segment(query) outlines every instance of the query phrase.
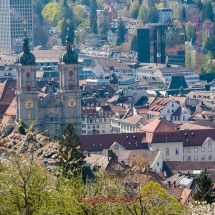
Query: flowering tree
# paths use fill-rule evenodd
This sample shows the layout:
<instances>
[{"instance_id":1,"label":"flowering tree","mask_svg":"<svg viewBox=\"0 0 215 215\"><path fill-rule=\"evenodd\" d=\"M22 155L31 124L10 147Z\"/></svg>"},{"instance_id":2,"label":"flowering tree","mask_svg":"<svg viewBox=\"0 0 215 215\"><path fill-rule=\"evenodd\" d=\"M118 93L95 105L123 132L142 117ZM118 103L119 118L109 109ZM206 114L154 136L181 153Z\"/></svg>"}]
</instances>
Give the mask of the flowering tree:
<instances>
[{"instance_id":1,"label":"flowering tree","mask_svg":"<svg viewBox=\"0 0 215 215\"><path fill-rule=\"evenodd\" d=\"M210 215L214 215L215 213L215 203L209 204L208 205L206 201L205 201L201 203L200 202L196 202L193 204L189 204L189 209L187 213L189 215L201 215L205 214Z\"/></svg>"}]
</instances>

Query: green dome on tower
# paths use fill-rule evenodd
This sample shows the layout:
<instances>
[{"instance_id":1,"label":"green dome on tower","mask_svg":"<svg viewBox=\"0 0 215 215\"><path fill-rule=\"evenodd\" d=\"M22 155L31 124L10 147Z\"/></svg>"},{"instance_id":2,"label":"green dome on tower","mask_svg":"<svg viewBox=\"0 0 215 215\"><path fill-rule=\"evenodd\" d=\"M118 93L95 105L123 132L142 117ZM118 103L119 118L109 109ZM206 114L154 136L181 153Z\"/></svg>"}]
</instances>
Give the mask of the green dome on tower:
<instances>
[{"instance_id":1,"label":"green dome on tower","mask_svg":"<svg viewBox=\"0 0 215 215\"><path fill-rule=\"evenodd\" d=\"M29 45L29 40L25 32L25 36L24 34L22 45L23 43L23 52L20 53L17 58L17 64L20 64L24 66L29 65L33 65L37 64L35 62L35 56L30 52Z\"/></svg>"},{"instance_id":2,"label":"green dome on tower","mask_svg":"<svg viewBox=\"0 0 215 215\"><path fill-rule=\"evenodd\" d=\"M70 64L78 64L78 54L73 51L72 46L72 41L69 35L67 35L66 38L66 50L61 53L59 59L59 63Z\"/></svg>"}]
</instances>

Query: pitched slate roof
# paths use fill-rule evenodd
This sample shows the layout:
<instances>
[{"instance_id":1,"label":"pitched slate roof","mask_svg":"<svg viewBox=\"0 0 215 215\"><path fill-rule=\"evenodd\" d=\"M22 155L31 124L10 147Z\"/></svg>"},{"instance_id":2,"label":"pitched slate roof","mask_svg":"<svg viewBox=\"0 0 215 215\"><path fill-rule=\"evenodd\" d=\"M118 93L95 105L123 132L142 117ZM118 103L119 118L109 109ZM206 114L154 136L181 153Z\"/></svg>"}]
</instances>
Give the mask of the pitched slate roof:
<instances>
[{"instance_id":1,"label":"pitched slate roof","mask_svg":"<svg viewBox=\"0 0 215 215\"><path fill-rule=\"evenodd\" d=\"M138 124L137 123L145 121L145 117L138 115L133 115L133 116L120 120L121 123L129 124L134 125Z\"/></svg>"},{"instance_id":2,"label":"pitched slate roof","mask_svg":"<svg viewBox=\"0 0 215 215\"><path fill-rule=\"evenodd\" d=\"M143 133L121 133L117 134L107 134L87 135L82 135L79 137L82 144L82 148L84 151L93 152L101 151L104 149L109 149L114 142L116 142L120 144L123 147L128 150L142 149L146 149L148 148L147 144L142 144L142 141Z\"/></svg>"}]
</instances>

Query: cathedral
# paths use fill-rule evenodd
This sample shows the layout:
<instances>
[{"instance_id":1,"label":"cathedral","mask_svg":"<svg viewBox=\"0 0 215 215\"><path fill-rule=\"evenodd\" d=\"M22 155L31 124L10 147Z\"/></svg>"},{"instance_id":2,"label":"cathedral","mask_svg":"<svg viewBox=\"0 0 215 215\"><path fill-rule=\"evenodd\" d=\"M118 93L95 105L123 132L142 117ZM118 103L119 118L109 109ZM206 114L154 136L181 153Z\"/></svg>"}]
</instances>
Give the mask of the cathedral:
<instances>
[{"instance_id":1,"label":"cathedral","mask_svg":"<svg viewBox=\"0 0 215 215\"><path fill-rule=\"evenodd\" d=\"M35 56L30 52L29 45L29 40L25 34L23 41L23 52L18 55L17 60L17 74L16 97L16 119L18 120L22 119L25 124L29 125L32 120L36 120L36 126L40 132L45 132L48 136L61 135L65 126L69 123L72 123L75 128L77 133L81 135L81 91L79 88L79 72L78 55L73 51L71 39L68 34L66 38L66 46L65 51L62 52L59 57L59 89L57 93L54 93L52 84L49 84L48 89L48 94L44 96L39 96L39 92L36 79L36 63Z\"/></svg>"}]
</instances>

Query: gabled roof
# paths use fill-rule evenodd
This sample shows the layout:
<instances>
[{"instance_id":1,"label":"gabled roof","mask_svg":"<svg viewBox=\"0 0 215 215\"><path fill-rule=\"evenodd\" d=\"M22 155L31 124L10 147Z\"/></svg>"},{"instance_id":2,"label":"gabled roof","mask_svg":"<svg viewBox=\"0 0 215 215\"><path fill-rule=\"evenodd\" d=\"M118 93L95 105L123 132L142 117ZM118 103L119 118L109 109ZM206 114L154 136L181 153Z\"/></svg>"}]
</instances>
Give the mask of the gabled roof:
<instances>
[{"instance_id":1,"label":"gabled roof","mask_svg":"<svg viewBox=\"0 0 215 215\"><path fill-rule=\"evenodd\" d=\"M160 112L162 110L166 107L166 103L167 104L172 100L168 98L156 98L152 103L150 106L149 110L152 111Z\"/></svg>"},{"instance_id":2,"label":"gabled roof","mask_svg":"<svg viewBox=\"0 0 215 215\"><path fill-rule=\"evenodd\" d=\"M139 131L142 132L149 132L151 133L160 132L158 133L163 132L174 132L176 131L172 125L171 124L171 123L166 120L162 118L157 119L156 117L155 119L147 124L141 128L140 129Z\"/></svg>"},{"instance_id":3,"label":"gabled roof","mask_svg":"<svg viewBox=\"0 0 215 215\"><path fill-rule=\"evenodd\" d=\"M147 149L147 144L142 144L143 133L120 133L118 134L107 134L87 135L83 135L79 136L80 140L82 144L82 149L85 151L92 152L96 152L101 151L104 149L109 149L114 142L116 142L118 143L127 150L130 149L130 150L143 149Z\"/></svg>"},{"instance_id":4,"label":"gabled roof","mask_svg":"<svg viewBox=\"0 0 215 215\"><path fill-rule=\"evenodd\" d=\"M140 122L144 121L145 117L138 115L133 115L133 116L120 120L121 124L122 123L128 124L135 125Z\"/></svg>"}]
</instances>

